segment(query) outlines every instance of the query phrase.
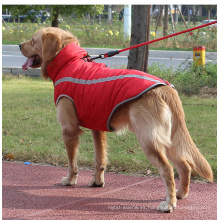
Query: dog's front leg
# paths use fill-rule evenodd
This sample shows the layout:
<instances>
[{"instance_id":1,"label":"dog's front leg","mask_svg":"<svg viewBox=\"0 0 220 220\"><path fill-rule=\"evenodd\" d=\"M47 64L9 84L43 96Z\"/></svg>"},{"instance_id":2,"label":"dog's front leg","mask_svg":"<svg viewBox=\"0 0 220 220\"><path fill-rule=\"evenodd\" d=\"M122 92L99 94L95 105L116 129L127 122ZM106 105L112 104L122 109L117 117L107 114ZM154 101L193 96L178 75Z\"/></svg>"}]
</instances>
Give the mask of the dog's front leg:
<instances>
[{"instance_id":1,"label":"dog's front leg","mask_svg":"<svg viewBox=\"0 0 220 220\"><path fill-rule=\"evenodd\" d=\"M78 172L77 159L78 147L79 141L78 134L74 134L75 131L72 130L68 128L64 128L62 133L68 158L68 170L69 172L67 177L63 177L62 180L62 185L73 185L77 184Z\"/></svg>"},{"instance_id":2,"label":"dog's front leg","mask_svg":"<svg viewBox=\"0 0 220 220\"><path fill-rule=\"evenodd\" d=\"M57 108L57 117L59 122L60 122L62 129L62 133L64 142L68 157L68 170L69 172L67 177L63 177L62 181L62 185L73 185L77 183L78 174L77 157L78 148L79 140L79 135L83 132L79 128L78 118L76 112L73 102L70 99L66 98L61 98L58 103Z\"/></svg>"},{"instance_id":3,"label":"dog's front leg","mask_svg":"<svg viewBox=\"0 0 220 220\"><path fill-rule=\"evenodd\" d=\"M92 133L94 142L94 146L95 164L95 169L94 173L93 178L90 183L89 186L94 187L104 187L105 182L104 181L104 172L106 168L106 162L107 158L106 153L107 144L106 137L106 132L102 131L98 131L92 130Z\"/></svg>"}]
</instances>

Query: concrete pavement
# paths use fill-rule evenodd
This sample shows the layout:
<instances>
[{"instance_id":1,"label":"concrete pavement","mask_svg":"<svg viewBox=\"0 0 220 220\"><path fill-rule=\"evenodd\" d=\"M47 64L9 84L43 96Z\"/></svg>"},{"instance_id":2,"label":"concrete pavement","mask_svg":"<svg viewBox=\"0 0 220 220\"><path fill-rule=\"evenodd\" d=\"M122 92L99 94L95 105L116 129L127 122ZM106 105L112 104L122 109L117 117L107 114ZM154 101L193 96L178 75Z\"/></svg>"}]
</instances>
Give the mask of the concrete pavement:
<instances>
[{"instance_id":1,"label":"concrete pavement","mask_svg":"<svg viewBox=\"0 0 220 220\"><path fill-rule=\"evenodd\" d=\"M200 220L207 219L217 220L217 183L191 183L189 195L185 200L178 200L177 206L173 213L161 213L156 209L160 202L165 199L165 188L161 179L156 177L144 177L128 176L111 173L106 173L105 178L106 184L104 188L89 188L88 184L92 177L92 171L84 170L80 170L78 182L77 186L62 186L60 182L62 177L67 175L68 172L66 168L37 165L24 165L23 163L2 161L2 177L3 175L2 188L3 192L2 197L2 216L4 220L19 219L56 219L74 219L78 220L83 219L105 220L112 219L149 219L168 219L173 220L196 219ZM178 186L179 181L175 180Z\"/></svg>"},{"instance_id":2,"label":"concrete pavement","mask_svg":"<svg viewBox=\"0 0 220 220\"><path fill-rule=\"evenodd\" d=\"M27 60L21 53L18 45L2 45L2 61L3 73L11 73L15 75L21 74L29 76L36 77L40 75L40 69L33 69L29 68L27 71L22 70L21 65ZM148 60L149 66L156 63L163 65L168 68L172 67L173 68L180 68L181 64L183 69L188 63L193 61L193 51L173 51L153 50L149 50L149 58ZM100 63L104 63L112 68L126 68L128 60L127 55L128 57L128 51L126 51L120 54L113 57L104 59L97 59L96 62ZM104 53L111 51L116 49L102 48L85 48L91 56L97 56ZM213 52L206 52L206 62L212 62L217 63L217 53Z\"/></svg>"},{"instance_id":3,"label":"concrete pavement","mask_svg":"<svg viewBox=\"0 0 220 220\"><path fill-rule=\"evenodd\" d=\"M149 57L167 58L171 58L171 57L175 58L184 59L193 59L193 50L191 51L178 51L160 50L150 50L149 53ZM103 48L84 48L88 53L93 55L93 56L106 53L107 52L116 50L117 49ZM2 45L2 51L5 52L17 52L21 54L20 51L20 49L18 45ZM217 52L206 52L206 59L211 60L217 60ZM129 51L125 51L115 56L128 56Z\"/></svg>"}]
</instances>

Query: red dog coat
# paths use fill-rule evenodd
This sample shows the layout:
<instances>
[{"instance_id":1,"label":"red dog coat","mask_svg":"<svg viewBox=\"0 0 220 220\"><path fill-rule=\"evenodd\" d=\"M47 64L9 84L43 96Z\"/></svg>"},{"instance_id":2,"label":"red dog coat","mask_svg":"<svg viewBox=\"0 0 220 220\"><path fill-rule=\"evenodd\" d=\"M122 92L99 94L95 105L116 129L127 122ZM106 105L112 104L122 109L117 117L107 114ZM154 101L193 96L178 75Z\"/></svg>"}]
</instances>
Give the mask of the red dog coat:
<instances>
[{"instance_id":1,"label":"red dog coat","mask_svg":"<svg viewBox=\"0 0 220 220\"><path fill-rule=\"evenodd\" d=\"M160 85L173 85L162 79L140 71L123 69L111 69L103 64L92 62L87 62L82 58L88 54L85 50L74 43L72 43L61 50L61 51L49 64L47 69L49 77L53 80L55 90L54 95L54 100L56 105L61 97L69 97L75 104L79 120L80 126L95 130L106 131L113 131L115 128L110 127L109 122L112 115L118 107L124 103L137 98L151 89Z\"/></svg>"}]
</instances>

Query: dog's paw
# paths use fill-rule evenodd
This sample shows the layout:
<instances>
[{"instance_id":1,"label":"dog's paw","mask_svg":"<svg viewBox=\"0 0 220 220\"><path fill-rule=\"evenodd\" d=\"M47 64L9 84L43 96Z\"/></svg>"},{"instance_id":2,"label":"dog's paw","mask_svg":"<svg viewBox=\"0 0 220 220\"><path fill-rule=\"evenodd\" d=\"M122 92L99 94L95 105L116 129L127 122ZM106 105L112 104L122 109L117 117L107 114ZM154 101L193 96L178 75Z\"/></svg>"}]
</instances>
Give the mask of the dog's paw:
<instances>
[{"instance_id":1,"label":"dog's paw","mask_svg":"<svg viewBox=\"0 0 220 220\"><path fill-rule=\"evenodd\" d=\"M188 196L188 192L184 192L179 190L176 190L176 198L179 199L184 199Z\"/></svg>"},{"instance_id":2,"label":"dog's paw","mask_svg":"<svg viewBox=\"0 0 220 220\"><path fill-rule=\"evenodd\" d=\"M163 202L162 201L157 209L158 210L162 212L168 213L172 212L175 208L176 206L176 202L174 203L170 203L166 201Z\"/></svg>"},{"instance_id":3,"label":"dog's paw","mask_svg":"<svg viewBox=\"0 0 220 220\"><path fill-rule=\"evenodd\" d=\"M62 183L61 181L62 185L69 186L77 184L77 178L73 178L71 181L70 178L66 177L63 177L62 179Z\"/></svg>"},{"instance_id":4,"label":"dog's paw","mask_svg":"<svg viewBox=\"0 0 220 220\"><path fill-rule=\"evenodd\" d=\"M104 187L105 183L104 181L96 181L94 177L93 178L90 182L89 185L89 187Z\"/></svg>"}]
</instances>

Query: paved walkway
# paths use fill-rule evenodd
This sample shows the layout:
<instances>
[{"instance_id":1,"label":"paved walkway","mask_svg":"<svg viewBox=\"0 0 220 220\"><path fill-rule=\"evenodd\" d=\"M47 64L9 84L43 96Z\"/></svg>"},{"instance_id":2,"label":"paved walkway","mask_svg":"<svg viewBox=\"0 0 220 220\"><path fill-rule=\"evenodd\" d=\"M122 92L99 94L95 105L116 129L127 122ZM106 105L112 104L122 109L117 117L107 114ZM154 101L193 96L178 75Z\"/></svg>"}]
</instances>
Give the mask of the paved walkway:
<instances>
[{"instance_id":1,"label":"paved walkway","mask_svg":"<svg viewBox=\"0 0 220 220\"><path fill-rule=\"evenodd\" d=\"M67 175L68 172L66 168L36 165L25 165L22 163L2 161L2 166L2 200L2 215L3 219L32 219L36 220L49 219L58 220L67 219L82 220L120 219L124 220L141 219L141 220L162 219L196 219L201 220L205 219L212 220L217 219L217 184L199 183L191 183L189 196L184 200L178 200L177 207L173 213L162 213L156 210L159 203L165 199L165 188L161 178L127 176L110 173L105 173L105 188L89 188L88 184L92 176L92 171L83 170L79 172L78 184L75 186L62 186L60 183L62 177ZM179 180L176 180L177 185Z\"/></svg>"}]
</instances>

